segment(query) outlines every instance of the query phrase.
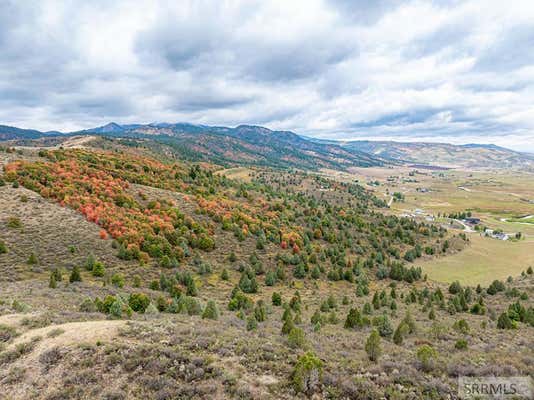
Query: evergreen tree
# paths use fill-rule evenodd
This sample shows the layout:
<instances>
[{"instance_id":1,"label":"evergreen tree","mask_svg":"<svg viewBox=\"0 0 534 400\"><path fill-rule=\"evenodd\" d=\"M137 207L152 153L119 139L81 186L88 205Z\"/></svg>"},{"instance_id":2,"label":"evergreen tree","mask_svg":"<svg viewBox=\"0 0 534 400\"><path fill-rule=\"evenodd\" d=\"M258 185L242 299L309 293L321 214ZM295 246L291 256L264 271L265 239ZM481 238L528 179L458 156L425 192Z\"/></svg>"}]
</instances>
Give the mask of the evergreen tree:
<instances>
[{"instance_id":1,"label":"evergreen tree","mask_svg":"<svg viewBox=\"0 0 534 400\"><path fill-rule=\"evenodd\" d=\"M218 308L216 304L213 300L209 300L202 314L202 318L204 319L208 319L217 320L219 316L219 313Z\"/></svg>"},{"instance_id":2,"label":"evergreen tree","mask_svg":"<svg viewBox=\"0 0 534 400\"><path fill-rule=\"evenodd\" d=\"M380 338L378 331L374 329L367 340L365 345L365 349L367 353L370 360L376 362L381 355Z\"/></svg>"},{"instance_id":3,"label":"evergreen tree","mask_svg":"<svg viewBox=\"0 0 534 400\"><path fill-rule=\"evenodd\" d=\"M82 280L79 268L78 266L74 266L72 270L70 275L69 280L71 283L76 282L81 282Z\"/></svg>"}]
</instances>

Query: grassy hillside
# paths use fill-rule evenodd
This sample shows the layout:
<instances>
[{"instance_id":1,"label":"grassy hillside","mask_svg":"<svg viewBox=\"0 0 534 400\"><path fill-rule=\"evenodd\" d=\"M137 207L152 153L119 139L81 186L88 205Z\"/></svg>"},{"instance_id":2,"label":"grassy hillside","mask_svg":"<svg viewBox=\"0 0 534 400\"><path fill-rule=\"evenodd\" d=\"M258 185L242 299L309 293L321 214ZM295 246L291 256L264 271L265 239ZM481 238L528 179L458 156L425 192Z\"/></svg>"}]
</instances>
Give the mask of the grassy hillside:
<instances>
[{"instance_id":1,"label":"grassy hillside","mask_svg":"<svg viewBox=\"0 0 534 400\"><path fill-rule=\"evenodd\" d=\"M117 399L187 399L242 398L289 399L317 396L334 399L449 398L456 393L458 375L531 375L532 361L523 348L532 336L534 319L532 274L526 272L510 281L479 287L453 287L426 279L419 266L424 261L451 257L470 243L437 225L391 215L384 201L358 184L333 180L310 173L262 168L224 169L217 165L150 157L149 149L126 145L121 141L96 141L107 148L30 149L2 152L1 201L11 206L0 208L0 390L16 399L65 399L88 398ZM379 344L371 346L369 338L377 336Z\"/></svg>"}]
</instances>

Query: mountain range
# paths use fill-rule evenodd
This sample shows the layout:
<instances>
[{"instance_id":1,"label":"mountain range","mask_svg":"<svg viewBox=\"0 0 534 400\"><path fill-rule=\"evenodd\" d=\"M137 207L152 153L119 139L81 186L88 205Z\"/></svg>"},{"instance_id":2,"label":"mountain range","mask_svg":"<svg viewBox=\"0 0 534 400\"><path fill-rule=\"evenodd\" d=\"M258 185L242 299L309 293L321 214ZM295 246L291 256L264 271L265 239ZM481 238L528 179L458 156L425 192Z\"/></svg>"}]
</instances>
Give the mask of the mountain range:
<instances>
[{"instance_id":1,"label":"mountain range","mask_svg":"<svg viewBox=\"0 0 534 400\"><path fill-rule=\"evenodd\" d=\"M347 141L325 140L306 137L290 131L274 131L264 127L251 125L240 125L236 127L213 126L184 123L119 124L112 122L102 126L84 130L64 133L56 131L46 132L0 125L0 140L38 139L43 137L62 136L95 135L117 138L128 138L149 147L158 148L165 145L165 151L170 152L179 157L193 161L212 161L226 166L237 165L253 165L285 168L292 167L315 170L323 168L346 170L352 167L362 167L409 164L419 164L457 168L534 168L534 156L494 145L486 144L476 144L456 145L444 143L403 142L383 141Z\"/></svg>"}]
</instances>

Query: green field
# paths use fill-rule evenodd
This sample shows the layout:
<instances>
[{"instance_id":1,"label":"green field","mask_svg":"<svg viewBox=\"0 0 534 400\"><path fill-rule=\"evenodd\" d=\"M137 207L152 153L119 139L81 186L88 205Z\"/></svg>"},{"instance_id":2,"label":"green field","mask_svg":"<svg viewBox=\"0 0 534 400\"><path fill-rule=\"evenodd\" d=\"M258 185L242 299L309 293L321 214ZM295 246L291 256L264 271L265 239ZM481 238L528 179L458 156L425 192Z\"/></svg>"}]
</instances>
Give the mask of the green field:
<instances>
[{"instance_id":1,"label":"green field","mask_svg":"<svg viewBox=\"0 0 534 400\"><path fill-rule=\"evenodd\" d=\"M534 242L532 238L518 242L504 241L481 237L475 234L469 236L472 243L462 251L456 254L424 262L420 265L431 280L443 282L452 282L458 279L462 284L475 285L479 284L486 285L496 279L505 279L509 276L517 277L530 266L534 266Z\"/></svg>"}]
</instances>

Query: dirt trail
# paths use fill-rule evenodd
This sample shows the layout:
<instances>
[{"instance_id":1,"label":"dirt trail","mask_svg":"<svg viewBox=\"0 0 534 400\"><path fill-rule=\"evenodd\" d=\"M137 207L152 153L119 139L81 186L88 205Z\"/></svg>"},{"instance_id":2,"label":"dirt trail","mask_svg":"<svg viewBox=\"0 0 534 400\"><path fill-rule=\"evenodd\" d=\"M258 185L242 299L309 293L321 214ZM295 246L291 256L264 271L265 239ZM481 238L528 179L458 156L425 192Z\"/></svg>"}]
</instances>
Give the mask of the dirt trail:
<instances>
[{"instance_id":1,"label":"dirt trail","mask_svg":"<svg viewBox=\"0 0 534 400\"><path fill-rule=\"evenodd\" d=\"M33 329L26 332L14 340L11 346L15 346L19 343L26 342L37 336L42 337L33 353L40 353L43 349L50 348L56 345L66 346L75 343L80 343L86 341L93 342L97 340L107 340L113 338L118 332L118 328L126 324L126 320L94 320L96 321L73 322L63 324L51 325L43 328ZM55 337L47 337L48 333L59 328L64 332Z\"/></svg>"}]
</instances>

